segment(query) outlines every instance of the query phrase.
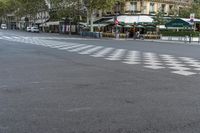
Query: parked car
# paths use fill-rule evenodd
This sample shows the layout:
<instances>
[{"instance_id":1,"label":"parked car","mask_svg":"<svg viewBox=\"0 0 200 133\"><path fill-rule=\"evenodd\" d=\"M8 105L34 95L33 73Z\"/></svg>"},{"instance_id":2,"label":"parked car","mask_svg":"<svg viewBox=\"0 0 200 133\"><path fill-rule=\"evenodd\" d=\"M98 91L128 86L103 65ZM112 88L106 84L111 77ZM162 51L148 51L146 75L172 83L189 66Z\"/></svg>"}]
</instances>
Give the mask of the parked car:
<instances>
[{"instance_id":1,"label":"parked car","mask_svg":"<svg viewBox=\"0 0 200 133\"><path fill-rule=\"evenodd\" d=\"M27 32L31 32L31 27L27 27Z\"/></svg>"},{"instance_id":2,"label":"parked car","mask_svg":"<svg viewBox=\"0 0 200 133\"><path fill-rule=\"evenodd\" d=\"M34 26L32 27L31 28L31 32L35 32L39 33L39 28Z\"/></svg>"},{"instance_id":3,"label":"parked car","mask_svg":"<svg viewBox=\"0 0 200 133\"><path fill-rule=\"evenodd\" d=\"M7 29L7 25L5 24L1 24L1 29L2 29L6 30Z\"/></svg>"}]
</instances>

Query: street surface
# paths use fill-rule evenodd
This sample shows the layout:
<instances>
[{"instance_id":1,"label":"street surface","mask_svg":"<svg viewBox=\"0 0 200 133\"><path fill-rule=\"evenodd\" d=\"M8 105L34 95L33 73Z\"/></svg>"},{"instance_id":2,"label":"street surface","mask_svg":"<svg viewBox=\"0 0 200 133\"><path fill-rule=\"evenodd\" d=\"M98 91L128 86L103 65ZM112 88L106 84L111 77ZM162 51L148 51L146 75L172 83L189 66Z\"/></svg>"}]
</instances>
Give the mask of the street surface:
<instances>
[{"instance_id":1,"label":"street surface","mask_svg":"<svg viewBox=\"0 0 200 133\"><path fill-rule=\"evenodd\" d=\"M200 45L191 45L171 43L165 43L137 40L92 39L88 38L82 38L78 36L69 37L64 35L40 33L32 33L16 31L8 31L0 30L0 133L200 133Z\"/></svg>"}]
</instances>

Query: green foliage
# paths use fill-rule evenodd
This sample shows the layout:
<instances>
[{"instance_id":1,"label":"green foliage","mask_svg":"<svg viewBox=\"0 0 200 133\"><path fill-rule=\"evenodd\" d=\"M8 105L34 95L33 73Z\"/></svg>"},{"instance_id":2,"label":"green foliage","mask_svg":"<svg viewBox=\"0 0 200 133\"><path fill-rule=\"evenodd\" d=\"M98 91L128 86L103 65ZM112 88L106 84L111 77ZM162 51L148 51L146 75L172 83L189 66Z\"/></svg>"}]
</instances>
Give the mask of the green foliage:
<instances>
[{"instance_id":1,"label":"green foliage","mask_svg":"<svg viewBox=\"0 0 200 133\"><path fill-rule=\"evenodd\" d=\"M189 8L182 8L184 9L180 9L179 17L180 16L182 18L189 18L191 12Z\"/></svg>"},{"instance_id":2,"label":"green foliage","mask_svg":"<svg viewBox=\"0 0 200 133\"><path fill-rule=\"evenodd\" d=\"M15 10L15 6L12 5L15 5L15 1L11 0L0 0L0 15L5 15L5 13L10 13L14 11Z\"/></svg>"},{"instance_id":3,"label":"green foliage","mask_svg":"<svg viewBox=\"0 0 200 133\"><path fill-rule=\"evenodd\" d=\"M25 16L29 16L33 18L35 17L37 13L41 10L46 10L47 8L47 7L44 0L0 0L0 17L6 17L7 13L8 14L14 13L15 15L20 17Z\"/></svg>"},{"instance_id":4,"label":"green foliage","mask_svg":"<svg viewBox=\"0 0 200 133\"><path fill-rule=\"evenodd\" d=\"M51 19L56 20L61 20L63 18L72 18L74 21L78 19L80 14L79 10L80 6L80 0L53 0L51 1L52 7L52 9L50 13Z\"/></svg>"},{"instance_id":5,"label":"green foliage","mask_svg":"<svg viewBox=\"0 0 200 133\"><path fill-rule=\"evenodd\" d=\"M124 0L83 0L84 4L85 6L86 4L86 7L90 10L107 10L112 9L114 5L118 2L122 2Z\"/></svg>"},{"instance_id":6,"label":"green foliage","mask_svg":"<svg viewBox=\"0 0 200 133\"><path fill-rule=\"evenodd\" d=\"M180 31L168 30L163 30L161 31L160 31L163 36L183 36L181 37L192 35L194 37L198 37L200 34L200 32L195 32L191 30L184 30Z\"/></svg>"},{"instance_id":7,"label":"green foliage","mask_svg":"<svg viewBox=\"0 0 200 133\"><path fill-rule=\"evenodd\" d=\"M0 3L0 15L1 17L4 13L4 7L5 9L4 4L1 0Z\"/></svg>"},{"instance_id":8,"label":"green foliage","mask_svg":"<svg viewBox=\"0 0 200 133\"><path fill-rule=\"evenodd\" d=\"M189 7L185 7L180 9L179 14L180 17L189 18L190 14L191 13L195 13L195 18L200 18L200 7L199 9L200 5L200 1L199 0L195 0L195 2Z\"/></svg>"},{"instance_id":9,"label":"green foliage","mask_svg":"<svg viewBox=\"0 0 200 133\"><path fill-rule=\"evenodd\" d=\"M165 24L164 13L160 11L155 15L154 19L154 23L157 25L161 25Z\"/></svg>"},{"instance_id":10,"label":"green foliage","mask_svg":"<svg viewBox=\"0 0 200 133\"><path fill-rule=\"evenodd\" d=\"M19 3L18 8L16 15L17 14L20 16L27 16L29 15L31 17L35 17L35 16L38 12L43 10L47 10L47 5L46 5L44 0L15 0Z\"/></svg>"}]
</instances>

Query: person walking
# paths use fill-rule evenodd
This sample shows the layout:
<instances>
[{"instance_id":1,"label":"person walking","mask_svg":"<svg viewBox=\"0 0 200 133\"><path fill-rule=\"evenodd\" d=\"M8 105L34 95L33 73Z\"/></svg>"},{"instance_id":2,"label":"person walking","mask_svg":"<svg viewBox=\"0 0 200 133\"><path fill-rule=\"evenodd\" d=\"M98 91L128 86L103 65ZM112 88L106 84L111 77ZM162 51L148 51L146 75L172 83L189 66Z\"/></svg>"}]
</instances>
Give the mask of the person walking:
<instances>
[{"instance_id":1,"label":"person walking","mask_svg":"<svg viewBox=\"0 0 200 133\"><path fill-rule=\"evenodd\" d=\"M140 39L140 31L137 31L136 34L136 38Z\"/></svg>"},{"instance_id":2,"label":"person walking","mask_svg":"<svg viewBox=\"0 0 200 133\"><path fill-rule=\"evenodd\" d=\"M126 32L126 39L130 38L129 37L129 33L130 34L128 30Z\"/></svg>"}]
</instances>

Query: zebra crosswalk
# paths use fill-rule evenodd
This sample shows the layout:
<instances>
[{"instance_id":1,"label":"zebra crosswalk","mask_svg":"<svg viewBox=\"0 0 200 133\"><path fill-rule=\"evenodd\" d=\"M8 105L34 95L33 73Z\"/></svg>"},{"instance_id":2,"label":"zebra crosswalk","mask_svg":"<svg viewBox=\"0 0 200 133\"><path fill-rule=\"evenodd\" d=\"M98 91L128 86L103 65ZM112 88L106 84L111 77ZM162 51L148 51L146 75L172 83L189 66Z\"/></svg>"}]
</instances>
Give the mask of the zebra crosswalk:
<instances>
[{"instance_id":1,"label":"zebra crosswalk","mask_svg":"<svg viewBox=\"0 0 200 133\"><path fill-rule=\"evenodd\" d=\"M83 44L68 42L63 42L52 40L53 39L42 37L44 38L32 37L8 36L5 36L1 35L0 40L5 40L30 44L38 45L42 46L75 53L82 55L88 55L95 58L101 58L110 61L116 61L129 65L139 65L145 68L155 70L166 70L173 74L181 75L182 76L186 76L199 75L200 73L200 60L188 57L178 57L171 55L164 54L160 54L148 52L143 52L135 50L122 49L111 47L101 46L95 45Z\"/></svg>"}]
</instances>

